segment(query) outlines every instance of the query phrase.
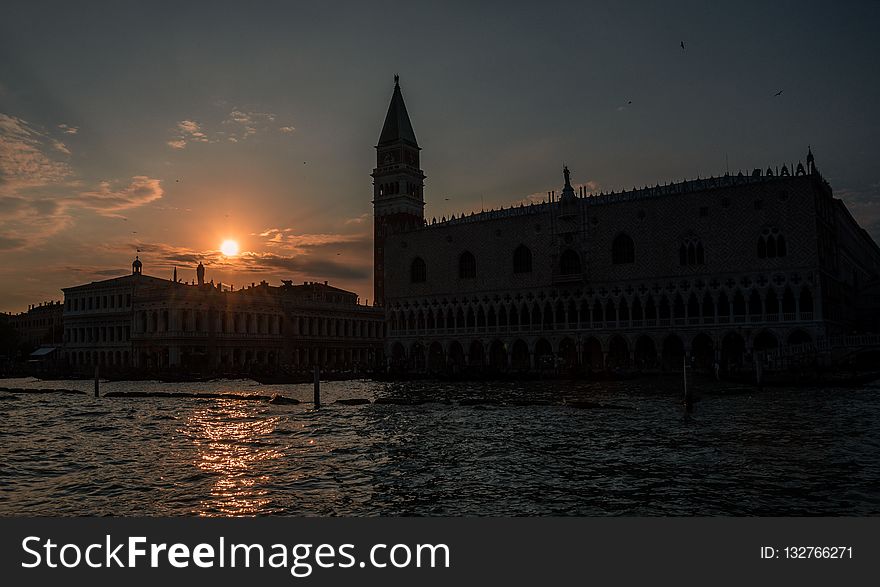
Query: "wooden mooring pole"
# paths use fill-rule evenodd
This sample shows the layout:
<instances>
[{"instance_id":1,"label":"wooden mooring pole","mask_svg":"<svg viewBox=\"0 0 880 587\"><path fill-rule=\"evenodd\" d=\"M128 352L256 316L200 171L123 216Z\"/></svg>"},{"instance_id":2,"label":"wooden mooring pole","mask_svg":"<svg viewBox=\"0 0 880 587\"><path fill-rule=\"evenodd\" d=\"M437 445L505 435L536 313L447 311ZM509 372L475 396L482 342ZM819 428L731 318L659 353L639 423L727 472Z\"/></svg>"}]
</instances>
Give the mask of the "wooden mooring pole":
<instances>
[{"instance_id":1,"label":"wooden mooring pole","mask_svg":"<svg viewBox=\"0 0 880 587\"><path fill-rule=\"evenodd\" d=\"M320 408L320 369L318 365L314 365L314 402L315 408Z\"/></svg>"},{"instance_id":2,"label":"wooden mooring pole","mask_svg":"<svg viewBox=\"0 0 880 587\"><path fill-rule=\"evenodd\" d=\"M684 405L687 412L690 413L693 407L693 399L687 385L687 355L686 352L683 361L683 376L684 398Z\"/></svg>"},{"instance_id":3,"label":"wooden mooring pole","mask_svg":"<svg viewBox=\"0 0 880 587\"><path fill-rule=\"evenodd\" d=\"M94 395L97 399L99 396L99 389L100 385L99 380L99 366L97 365L95 366L94 383Z\"/></svg>"}]
</instances>

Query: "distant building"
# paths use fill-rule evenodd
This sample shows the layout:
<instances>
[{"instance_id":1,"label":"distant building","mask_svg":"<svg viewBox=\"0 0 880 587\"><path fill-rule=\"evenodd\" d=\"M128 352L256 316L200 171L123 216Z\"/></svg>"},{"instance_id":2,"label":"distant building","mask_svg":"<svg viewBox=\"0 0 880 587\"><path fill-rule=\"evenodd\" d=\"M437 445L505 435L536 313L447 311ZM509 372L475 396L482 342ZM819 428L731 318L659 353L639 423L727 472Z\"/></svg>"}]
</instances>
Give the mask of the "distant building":
<instances>
[{"instance_id":1,"label":"distant building","mask_svg":"<svg viewBox=\"0 0 880 587\"><path fill-rule=\"evenodd\" d=\"M219 285L204 282L205 270L201 263L197 269L198 283L192 285L143 275L141 261L136 258L131 275L65 289L65 315L64 348L68 366L84 370L99 365L121 370L149 370L184 369L206 372L245 372L253 370L302 370L314 365L336 369L369 368L382 362L383 315L381 310L359 304L357 294L322 283L310 282L295 286L289 280L276 287L264 282L236 291L226 291Z\"/></svg>"},{"instance_id":2,"label":"distant building","mask_svg":"<svg viewBox=\"0 0 880 587\"><path fill-rule=\"evenodd\" d=\"M18 334L19 342L29 347L37 347L43 345L61 345L63 313L62 303L57 300L29 306L28 311L15 314L5 314L5 320Z\"/></svg>"},{"instance_id":3,"label":"distant building","mask_svg":"<svg viewBox=\"0 0 880 587\"><path fill-rule=\"evenodd\" d=\"M393 368L421 372L463 369L530 370L548 366L587 369L618 367L679 367L686 352L704 367L719 362L723 368L742 364L752 351L816 341L821 338L876 327L880 248L853 218L818 171L811 151L805 164L682 182L615 193L588 194L586 188L575 188L566 167L561 193L549 192L546 201L440 219L424 217L424 174L419 165L420 151L397 82L378 144L374 178L375 300L387 310L386 356Z\"/></svg>"}]
</instances>

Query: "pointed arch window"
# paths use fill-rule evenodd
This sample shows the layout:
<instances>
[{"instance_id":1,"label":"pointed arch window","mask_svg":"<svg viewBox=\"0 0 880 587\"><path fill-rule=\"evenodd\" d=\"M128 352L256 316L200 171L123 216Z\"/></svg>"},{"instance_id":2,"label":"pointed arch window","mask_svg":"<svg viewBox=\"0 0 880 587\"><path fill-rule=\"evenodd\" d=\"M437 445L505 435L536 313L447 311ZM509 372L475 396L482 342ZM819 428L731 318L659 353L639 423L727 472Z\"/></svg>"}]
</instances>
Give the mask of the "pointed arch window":
<instances>
[{"instance_id":1,"label":"pointed arch window","mask_svg":"<svg viewBox=\"0 0 880 587\"><path fill-rule=\"evenodd\" d=\"M474 255L470 251L466 251L459 256L459 279L472 279L476 277L476 263Z\"/></svg>"},{"instance_id":2,"label":"pointed arch window","mask_svg":"<svg viewBox=\"0 0 880 587\"><path fill-rule=\"evenodd\" d=\"M787 249L786 242L784 237L777 227L765 227L762 231L758 239L757 246L757 255L759 259L785 257L787 253Z\"/></svg>"},{"instance_id":3,"label":"pointed arch window","mask_svg":"<svg viewBox=\"0 0 880 587\"><path fill-rule=\"evenodd\" d=\"M681 266L696 266L705 264L705 255L703 246L699 238L689 237L684 240L680 246L679 253Z\"/></svg>"},{"instance_id":4,"label":"pointed arch window","mask_svg":"<svg viewBox=\"0 0 880 587\"><path fill-rule=\"evenodd\" d=\"M530 249L524 245L521 244L515 249L513 257L513 271L518 274L525 273L532 273L532 254Z\"/></svg>"},{"instance_id":5,"label":"pointed arch window","mask_svg":"<svg viewBox=\"0 0 880 587\"><path fill-rule=\"evenodd\" d=\"M624 233L619 233L614 239L612 243L612 260L613 264L625 264L634 263L634 244L632 238L628 235Z\"/></svg>"},{"instance_id":6,"label":"pointed arch window","mask_svg":"<svg viewBox=\"0 0 880 587\"><path fill-rule=\"evenodd\" d=\"M417 257L411 262L411 283L424 283L426 280L426 265L424 259Z\"/></svg>"}]
</instances>

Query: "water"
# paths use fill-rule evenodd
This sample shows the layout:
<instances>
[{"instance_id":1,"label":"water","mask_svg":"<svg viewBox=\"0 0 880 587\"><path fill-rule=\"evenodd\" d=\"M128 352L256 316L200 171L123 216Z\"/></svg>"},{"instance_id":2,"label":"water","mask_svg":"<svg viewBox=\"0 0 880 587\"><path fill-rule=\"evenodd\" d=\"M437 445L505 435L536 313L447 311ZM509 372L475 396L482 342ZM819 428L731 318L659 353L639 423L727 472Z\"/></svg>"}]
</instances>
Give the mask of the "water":
<instances>
[{"instance_id":1,"label":"water","mask_svg":"<svg viewBox=\"0 0 880 587\"><path fill-rule=\"evenodd\" d=\"M329 382L322 385L323 408L218 399L136 398L0 394L0 515L468 515L863 515L880 513L880 388L876 384L855 389L786 389L730 395L705 394L690 417L682 411L677 379L613 383L531 382L527 383ZM214 391L287 395L309 401L311 385L262 386L248 380L202 383L117 382L102 385L105 391ZM419 405L333 405L335 399L391 397L439 400ZM5 379L0 386L93 389L90 381L50 382ZM577 409L557 403L566 398L589 400L631 409ZM500 400L499 405L460 405L469 398ZM530 399L550 400L551 405L514 405Z\"/></svg>"}]
</instances>

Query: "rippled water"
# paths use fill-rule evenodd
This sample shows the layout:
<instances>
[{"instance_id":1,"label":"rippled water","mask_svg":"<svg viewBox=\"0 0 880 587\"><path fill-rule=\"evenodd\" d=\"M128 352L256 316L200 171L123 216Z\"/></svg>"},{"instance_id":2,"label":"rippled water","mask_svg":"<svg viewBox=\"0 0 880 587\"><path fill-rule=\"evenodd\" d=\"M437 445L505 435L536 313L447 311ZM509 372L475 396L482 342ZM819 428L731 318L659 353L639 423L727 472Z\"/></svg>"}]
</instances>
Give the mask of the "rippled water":
<instances>
[{"instance_id":1,"label":"rippled water","mask_svg":"<svg viewBox=\"0 0 880 587\"><path fill-rule=\"evenodd\" d=\"M763 393L705 394L690 417L680 407L677 380L619 383L531 382L527 383L329 382L322 385L323 408L220 399L158 398L99 398L84 396L0 394L0 515L683 515L862 515L880 513L880 388L772 390ZM190 384L126 382L104 384L102 391L206 391L278 393L308 401L311 385L261 386L249 380ZM338 405L334 399L391 397L438 400L420 405ZM91 389L92 383L4 380L0 386ZM559 403L563 398L589 400L631 409L576 409ZM468 405L473 398L498 401L497 405ZM532 399L548 400L549 405L516 405Z\"/></svg>"}]
</instances>

